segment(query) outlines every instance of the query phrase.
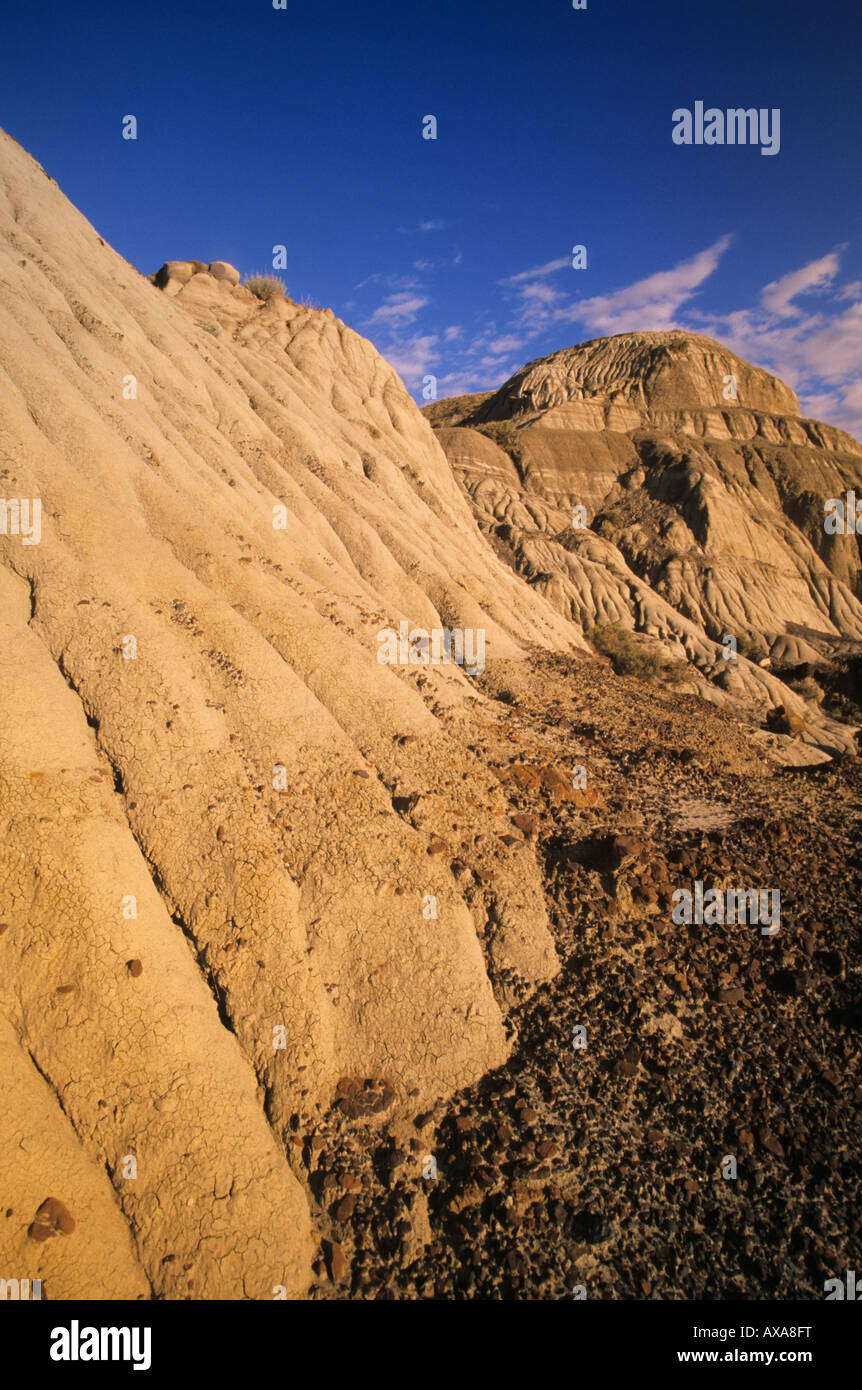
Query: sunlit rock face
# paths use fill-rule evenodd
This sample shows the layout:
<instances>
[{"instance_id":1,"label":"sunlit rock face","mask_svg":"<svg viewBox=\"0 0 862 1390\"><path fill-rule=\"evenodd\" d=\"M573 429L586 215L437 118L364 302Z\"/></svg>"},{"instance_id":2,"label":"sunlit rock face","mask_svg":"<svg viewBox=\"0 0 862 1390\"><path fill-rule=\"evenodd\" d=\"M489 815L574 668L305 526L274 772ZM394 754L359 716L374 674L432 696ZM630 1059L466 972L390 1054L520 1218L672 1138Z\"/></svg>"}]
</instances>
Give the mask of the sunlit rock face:
<instances>
[{"instance_id":1,"label":"sunlit rock face","mask_svg":"<svg viewBox=\"0 0 862 1390\"><path fill-rule=\"evenodd\" d=\"M853 732L805 705L762 662L769 656L775 669L852 651L862 639L860 540L856 534L831 534L825 525L829 499L862 492L862 447L845 432L800 416L797 398L784 384L709 339L680 332L625 334L582 344L528 364L494 393L426 407L480 524L500 555L579 630L617 622L693 664L697 686L706 697L767 709L782 706L811 725L808 736L820 748L852 750ZM742 656L727 664L728 637L758 658L753 664Z\"/></svg>"},{"instance_id":2,"label":"sunlit rock face","mask_svg":"<svg viewBox=\"0 0 862 1390\"><path fill-rule=\"evenodd\" d=\"M0 493L19 509L0 535L0 994L2 1112L15 1117L0 1156L5 1202L16 1214L0 1231L2 1269L26 1269L27 1231L47 1197L64 1201L77 1227L40 1244L52 1297L145 1296L240 1298L302 1293L309 1281L312 1240L307 1197L295 1173L295 1139L358 1078L388 1122L473 1081L508 1055L507 1010L558 969L534 849L525 844L516 865L500 854L505 796L462 729L483 698L462 666L382 663L380 635L387 630L480 632L488 661L520 657L531 643L561 651L586 645L563 617L492 552L435 436L395 373L371 346L328 312L304 308L282 295L259 300L226 262L169 262L149 281L112 250L29 155L0 133ZM39 1162L16 1163L20 1135L46 1134Z\"/></svg>"}]
</instances>

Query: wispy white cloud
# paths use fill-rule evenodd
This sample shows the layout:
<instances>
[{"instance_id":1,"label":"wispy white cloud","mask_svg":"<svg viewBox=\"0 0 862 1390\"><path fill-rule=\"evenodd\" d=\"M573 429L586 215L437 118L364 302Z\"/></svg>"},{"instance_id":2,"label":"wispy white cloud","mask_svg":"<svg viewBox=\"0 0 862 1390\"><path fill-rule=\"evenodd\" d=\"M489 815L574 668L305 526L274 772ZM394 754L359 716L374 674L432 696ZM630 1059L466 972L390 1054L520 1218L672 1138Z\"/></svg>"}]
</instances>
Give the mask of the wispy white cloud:
<instances>
[{"instance_id":1,"label":"wispy white cloud","mask_svg":"<svg viewBox=\"0 0 862 1390\"><path fill-rule=\"evenodd\" d=\"M528 270L516 273L499 282L514 300L516 321L520 329L531 337L552 331L563 323L581 323L593 334L611 334L629 329L644 331L665 329L673 326L681 309L695 294L716 268L731 242L731 236L723 236L710 246L667 270L659 271L609 294L577 298L558 282L557 286L548 283L549 277L566 268L570 277L580 277L584 272L574 269L569 258L559 258Z\"/></svg>"},{"instance_id":2,"label":"wispy white cloud","mask_svg":"<svg viewBox=\"0 0 862 1390\"><path fill-rule=\"evenodd\" d=\"M414 323L419 313L429 302L428 298L420 294L401 292L390 296L374 311L366 322L369 326L377 324L407 326Z\"/></svg>"},{"instance_id":3,"label":"wispy white cloud","mask_svg":"<svg viewBox=\"0 0 862 1390\"><path fill-rule=\"evenodd\" d=\"M392 343L388 349L381 349L388 362L394 367L410 390L416 390L421 384L422 377L432 371L439 359L438 347L439 337L434 334L421 335L417 334Z\"/></svg>"},{"instance_id":4,"label":"wispy white cloud","mask_svg":"<svg viewBox=\"0 0 862 1390\"><path fill-rule=\"evenodd\" d=\"M662 331L678 326L679 311L692 299L706 279L712 275L731 242L731 236L723 236L709 247L668 270L660 271L609 294L580 299L553 310L553 321L580 322L596 333L611 334L630 330L641 331Z\"/></svg>"},{"instance_id":5,"label":"wispy white cloud","mask_svg":"<svg viewBox=\"0 0 862 1390\"><path fill-rule=\"evenodd\" d=\"M490 352L496 355L505 354L509 354L521 349L525 346L525 339L521 336L514 335L510 334L501 336L490 341L488 345Z\"/></svg>"},{"instance_id":6,"label":"wispy white cloud","mask_svg":"<svg viewBox=\"0 0 862 1390\"><path fill-rule=\"evenodd\" d=\"M834 296L836 300L854 300L862 298L862 280L849 282L842 287L835 289Z\"/></svg>"},{"instance_id":7,"label":"wispy white cloud","mask_svg":"<svg viewBox=\"0 0 862 1390\"><path fill-rule=\"evenodd\" d=\"M778 316L795 317L801 313L800 308L792 302L798 295L812 292L830 284L838 273L840 265L838 252L831 253L767 285L761 293L761 302L765 309Z\"/></svg>"},{"instance_id":8,"label":"wispy white cloud","mask_svg":"<svg viewBox=\"0 0 862 1390\"><path fill-rule=\"evenodd\" d=\"M568 257L561 257L529 270L523 271L499 281L501 285L513 285L542 278L572 265Z\"/></svg>"},{"instance_id":9,"label":"wispy white cloud","mask_svg":"<svg viewBox=\"0 0 862 1390\"><path fill-rule=\"evenodd\" d=\"M414 270L426 275L439 270L448 270L459 265L462 260L462 255L459 251L436 260L425 258L415 260L412 264Z\"/></svg>"},{"instance_id":10,"label":"wispy white cloud","mask_svg":"<svg viewBox=\"0 0 862 1390\"><path fill-rule=\"evenodd\" d=\"M353 288L357 291L371 285L381 285L385 288L393 291L400 290L417 289L421 287L421 281L414 275L386 273L377 271L367 276ZM418 270L418 265L413 267Z\"/></svg>"},{"instance_id":11,"label":"wispy white cloud","mask_svg":"<svg viewBox=\"0 0 862 1390\"><path fill-rule=\"evenodd\" d=\"M400 226L396 229L399 234L406 235L439 231L446 231L452 224L444 219L429 219L419 223L416 227L410 227Z\"/></svg>"},{"instance_id":12,"label":"wispy white cloud","mask_svg":"<svg viewBox=\"0 0 862 1390\"><path fill-rule=\"evenodd\" d=\"M740 356L775 373L797 392L803 412L862 436L862 284L855 282L834 288L834 281L840 270L840 248L765 286L756 306L722 315L692 315L693 323L685 324L720 340ZM805 312L795 299L815 292L826 298L816 312Z\"/></svg>"}]
</instances>

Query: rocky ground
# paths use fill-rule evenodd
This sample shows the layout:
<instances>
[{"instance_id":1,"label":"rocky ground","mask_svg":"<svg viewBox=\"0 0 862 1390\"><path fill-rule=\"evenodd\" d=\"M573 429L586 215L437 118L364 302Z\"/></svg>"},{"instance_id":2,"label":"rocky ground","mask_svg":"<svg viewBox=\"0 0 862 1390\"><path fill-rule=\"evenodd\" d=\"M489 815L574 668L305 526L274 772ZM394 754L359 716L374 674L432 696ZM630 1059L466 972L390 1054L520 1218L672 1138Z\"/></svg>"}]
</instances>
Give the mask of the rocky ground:
<instances>
[{"instance_id":1,"label":"rocky ground","mask_svg":"<svg viewBox=\"0 0 862 1390\"><path fill-rule=\"evenodd\" d=\"M498 663L480 682L496 702L476 716L472 742L508 789L513 824L499 855L519 854L522 839L536 839L563 970L511 1016L518 1039L508 1064L431 1112L395 1128L386 1124L386 1095L354 1078L316 1131L291 1136L294 1163L313 1201L320 1235L315 1298L566 1298L579 1286L589 1299L822 1299L824 1280L859 1266L859 1038L860 762L851 758L813 768L780 768L767 761L738 721L691 698L613 674L603 662L536 654L532 663ZM671 892L697 879L709 886L780 889L782 929L770 939L755 925L674 925ZM587 769L587 788L571 789L574 767ZM738 1163L736 1179L721 1176L728 1155ZM577 1029L586 1029L586 1048L573 1046Z\"/></svg>"}]
</instances>

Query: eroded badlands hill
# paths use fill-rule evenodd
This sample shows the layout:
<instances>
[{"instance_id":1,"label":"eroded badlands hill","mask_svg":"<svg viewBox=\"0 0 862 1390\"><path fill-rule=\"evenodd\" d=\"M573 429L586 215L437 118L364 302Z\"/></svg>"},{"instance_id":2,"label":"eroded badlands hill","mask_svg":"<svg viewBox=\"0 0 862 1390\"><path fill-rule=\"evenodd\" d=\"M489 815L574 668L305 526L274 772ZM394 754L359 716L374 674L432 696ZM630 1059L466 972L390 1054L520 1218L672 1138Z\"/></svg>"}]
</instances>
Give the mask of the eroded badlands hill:
<instances>
[{"instance_id":1,"label":"eroded badlands hill","mask_svg":"<svg viewBox=\"0 0 862 1390\"><path fill-rule=\"evenodd\" d=\"M307 1287L313 1242L306 1199L287 1159L309 1120L358 1090L385 1115L412 1111L476 1078L507 1056L507 1008L558 968L533 850L510 822L499 785L457 731L480 697L462 669L380 664L378 634L387 627L483 629L488 661L517 655L527 642L561 648L581 643L561 616L490 551L430 427L375 349L332 316L278 298L267 302L207 271L164 293L109 248L40 167L9 138L0 134L0 495L19 504L0 538L0 1009L3 1051L0 1159L2 1269L44 1278L51 1296L269 1297L277 1284L298 1295ZM65 1202L78 1235L34 1245L27 1231L48 1196Z\"/></svg>"},{"instance_id":2,"label":"eroded badlands hill","mask_svg":"<svg viewBox=\"0 0 862 1390\"><path fill-rule=\"evenodd\" d=\"M849 733L774 677L788 669L858 650L862 635L862 565L857 535L830 535L824 530L825 500L861 487L862 447L844 432L801 417L795 394L780 382L707 338L676 332L620 335L587 343L530 363L494 393L440 402L426 408L484 531L516 571L580 629L616 622L636 631L665 654L694 664L701 693L715 700L725 693L762 714L779 706L809 726L803 738L825 750L850 750ZM725 660L725 634L760 659Z\"/></svg>"},{"instance_id":3,"label":"eroded badlands hill","mask_svg":"<svg viewBox=\"0 0 862 1390\"><path fill-rule=\"evenodd\" d=\"M855 475L858 445L796 418L788 392L740 370L739 426L749 442L712 438L690 360L664 396L646 369L602 369L614 393L586 431L571 424L592 388L566 367L550 396L524 386L524 411L487 399L481 421L513 417L526 462L517 463L474 427L443 434L457 477L431 427L374 348L331 315L277 296L262 304L223 263L172 262L150 281L113 252L31 158L0 133L0 670L0 1276L42 1278L48 1298L272 1298L276 1288L304 1297L315 1273L329 1294L382 1288L377 1262L447 1261L452 1182L428 1201L421 1166L429 1152L458 1167L434 1128L451 1097L523 1066L516 1033L538 1027L567 945L549 866L587 824L591 838L637 825L608 779L605 755L620 760L620 780L656 717L680 782L657 775L646 809L666 829L697 768L699 801L726 774L770 801L779 775L732 713L637 683L638 731L619 739L631 687L591 660L581 625L636 614L645 637L691 655L704 691L731 696L705 678L718 659L709 620L751 602L755 633L766 600L741 594L751 575L790 586L772 605L784 636L816 617L821 645L854 638L860 615L849 547L822 550L785 505L789 450L807 450L823 470L815 489ZM401 627L482 630L488 671L380 663L380 632ZM754 705L808 708L770 672L740 658L739 681ZM759 486L784 516L765 525L768 559L732 548ZM621 910L664 910L671 885L663 866L658 890L640 899L619 883ZM808 738L837 750L850 734L811 711ZM572 504L607 510L607 527L571 534ZM584 893L602 931L611 901L567 872L567 891ZM570 759L587 757L596 783L582 795L572 790ZM398 1171L395 1225L374 1191ZM705 581L718 538L731 580ZM673 743L677 704L685 706L685 746ZM693 758L700 741L717 744L714 761ZM782 442L780 418L809 442ZM681 584L693 612L668 587Z\"/></svg>"}]
</instances>

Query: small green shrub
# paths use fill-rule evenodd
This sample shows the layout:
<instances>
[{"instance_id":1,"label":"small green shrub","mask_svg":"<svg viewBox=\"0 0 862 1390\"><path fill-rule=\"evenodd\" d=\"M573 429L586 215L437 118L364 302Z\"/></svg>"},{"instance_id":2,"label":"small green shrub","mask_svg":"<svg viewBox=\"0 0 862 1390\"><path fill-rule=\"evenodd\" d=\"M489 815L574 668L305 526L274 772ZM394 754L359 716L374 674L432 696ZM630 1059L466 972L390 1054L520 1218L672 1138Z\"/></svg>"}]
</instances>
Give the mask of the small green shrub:
<instances>
[{"instance_id":1,"label":"small green shrub","mask_svg":"<svg viewBox=\"0 0 862 1390\"><path fill-rule=\"evenodd\" d=\"M758 663L768 657L769 653L764 643L756 635L742 634L737 638L737 651L753 663Z\"/></svg>"},{"instance_id":2,"label":"small green shrub","mask_svg":"<svg viewBox=\"0 0 862 1390\"><path fill-rule=\"evenodd\" d=\"M616 674L634 676L639 679L649 681L662 680L671 684L678 684L689 678L690 674L686 662L664 660L657 654L635 641L630 631L617 624L598 624L585 634L600 653L608 657Z\"/></svg>"},{"instance_id":3,"label":"small green shrub","mask_svg":"<svg viewBox=\"0 0 862 1390\"><path fill-rule=\"evenodd\" d=\"M634 641L629 631L618 624L599 624L592 628L586 635L600 653L609 658L616 673L622 675L633 675L641 679L655 679L661 670L661 664L657 656Z\"/></svg>"},{"instance_id":4,"label":"small green shrub","mask_svg":"<svg viewBox=\"0 0 862 1390\"><path fill-rule=\"evenodd\" d=\"M665 683L672 685L678 685L692 678L692 672L687 662L682 660L676 660L665 663L660 672L661 677Z\"/></svg>"},{"instance_id":5,"label":"small green shrub","mask_svg":"<svg viewBox=\"0 0 862 1390\"><path fill-rule=\"evenodd\" d=\"M472 427L483 434L494 442L518 465L522 460L522 452L517 430L510 422L506 421L480 423Z\"/></svg>"},{"instance_id":6,"label":"small green shrub","mask_svg":"<svg viewBox=\"0 0 862 1390\"><path fill-rule=\"evenodd\" d=\"M824 699L825 691L811 676L801 678L791 679L787 681L789 688L806 700L813 700L819 703Z\"/></svg>"},{"instance_id":7,"label":"small green shrub","mask_svg":"<svg viewBox=\"0 0 862 1390\"><path fill-rule=\"evenodd\" d=\"M605 528L612 530L622 530L625 526L625 519L620 511L615 508L613 508L608 511L603 513L598 520L597 525L600 536L604 533Z\"/></svg>"},{"instance_id":8,"label":"small green shrub","mask_svg":"<svg viewBox=\"0 0 862 1390\"><path fill-rule=\"evenodd\" d=\"M255 274L246 278L244 284L255 296L264 301L268 300L275 295L287 296L287 288L284 282L280 277L269 274Z\"/></svg>"}]
</instances>

